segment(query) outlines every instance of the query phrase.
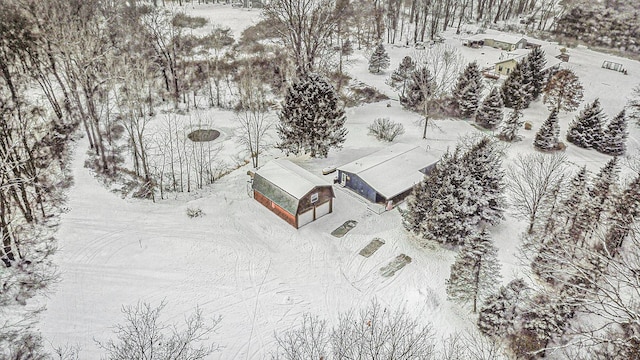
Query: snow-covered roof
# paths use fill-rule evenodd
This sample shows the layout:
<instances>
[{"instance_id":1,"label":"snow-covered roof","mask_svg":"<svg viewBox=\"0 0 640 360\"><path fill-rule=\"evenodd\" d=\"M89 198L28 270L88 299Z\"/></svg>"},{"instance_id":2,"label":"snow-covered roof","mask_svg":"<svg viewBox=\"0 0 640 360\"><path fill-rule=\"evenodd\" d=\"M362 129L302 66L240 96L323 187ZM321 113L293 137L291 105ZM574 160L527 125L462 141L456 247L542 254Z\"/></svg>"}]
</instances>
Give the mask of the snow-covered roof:
<instances>
[{"instance_id":1,"label":"snow-covered roof","mask_svg":"<svg viewBox=\"0 0 640 360\"><path fill-rule=\"evenodd\" d=\"M485 38L489 38L494 40L495 41L511 44L516 44L522 40L526 41L525 37L520 36L516 36L507 34L498 34L494 35L486 35Z\"/></svg>"},{"instance_id":2,"label":"snow-covered roof","mask_svg":"<svg viewBox=\"0 0 640 360\"><path fill-rule=\"evenodd\" d=\"M388 199L392 198L404 192L422 180L424 174L419 171L438 161L440 156L430 153L418 146L398 143L347 164L337 168L339 170L357 175L370 186L383 196Z\"/></svg>"},{"instance_id":3,"label":"snow-covered roof","mask_svg":"<svg viewBox=\"0 0 640 360\"><path fill-rule=\"evenodd\" d=\"M299 199L303 197L317 186L331 186L331 183L311 173L299 166L286 159L274 159L261 167L255 172L260 176L296 198Z\"/></svg>"},{"instance_id":4,"label":"snow-covered roof","mask_svg":"<svg viewBox=\"0 0 640 360\"><path fill-rule=\"evenodd\" d=\"M501 58L494 64L497 64L509 61L514 60L518 61L519 59L523 58L529 54L530 50L526 49L516 49L516 50L508 52L505 54L501 55Z\"/></svg>"},{"instance_id":5,"label":"snow-covered roof","mask_svg":"<svg viewBox=\"0 0 640 360\"><path fill-rule=\"evenodd\" d=\"M487 38L486 34L474 34L474 35L467 37L466 37L461 40L472 41L483 41Z\"/></svg>"}]
</instances>

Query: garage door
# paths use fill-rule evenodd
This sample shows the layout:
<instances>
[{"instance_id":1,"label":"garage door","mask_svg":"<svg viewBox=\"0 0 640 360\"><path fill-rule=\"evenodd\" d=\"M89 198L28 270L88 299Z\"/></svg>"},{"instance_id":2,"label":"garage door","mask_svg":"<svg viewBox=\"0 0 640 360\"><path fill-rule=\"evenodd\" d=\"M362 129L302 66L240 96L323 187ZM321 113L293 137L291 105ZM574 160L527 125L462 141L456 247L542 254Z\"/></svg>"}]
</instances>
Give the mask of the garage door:
<instances>
[{"instance_id":1,"label":"garage door","mask_svg":"<svg viewBox=\"0 0 640 360\"><path fill-rule=\"evenodd\" d=\"M316 219L320 218L320 217L325 215L329 213L330 211L330 201L328 201L316 207Z\"/></svg>"},{"instance_id":2,"label":"garage door","mask_svg":"<svg viewBox=\"0 0 640 360\"><path fill-rule=\"evenodd\" d=\"M310 210L304 213L299 214L298 217L298 227L301 227L313 221L313 208L310 209Z\"/></svg>"}]
</instances>

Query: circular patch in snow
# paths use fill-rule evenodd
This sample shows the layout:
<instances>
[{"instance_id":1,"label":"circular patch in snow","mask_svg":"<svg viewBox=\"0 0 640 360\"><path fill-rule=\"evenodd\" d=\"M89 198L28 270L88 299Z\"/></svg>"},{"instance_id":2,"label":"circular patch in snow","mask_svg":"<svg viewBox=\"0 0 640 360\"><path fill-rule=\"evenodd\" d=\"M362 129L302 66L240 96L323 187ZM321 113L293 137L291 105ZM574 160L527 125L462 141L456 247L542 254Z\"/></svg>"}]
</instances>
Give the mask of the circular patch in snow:
<instances>
[{"instance_id":1,"label":"circular patch in snow","mask_svg":"<svg viewBox=\"0 0 640 360\"><path fill-rule=\"evenodd\" d=\"M191 141L198 142L207 142L212 141L216 139L220 136L220 132L218 130L210 129L197 129L188 134L187 136Z\"/></svg>"}]
</instances>

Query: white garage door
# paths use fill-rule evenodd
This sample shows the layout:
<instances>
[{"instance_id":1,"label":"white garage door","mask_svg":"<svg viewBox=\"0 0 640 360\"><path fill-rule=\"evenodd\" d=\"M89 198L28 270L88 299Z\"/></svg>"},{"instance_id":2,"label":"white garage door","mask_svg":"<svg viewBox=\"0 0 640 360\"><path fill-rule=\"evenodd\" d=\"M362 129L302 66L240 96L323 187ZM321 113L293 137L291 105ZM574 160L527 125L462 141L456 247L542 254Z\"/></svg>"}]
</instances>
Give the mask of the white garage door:
<instances>
[{"instance_id":1,"label":"white garage door","mask_svg":"<svg viewBox=\"0 0 640 360\"><path fill-rule=\"evenodd\" d=\"M304 213L299 214L298 217L298 227L301 227L313 221L313 208L308 211Z\"/></svg>"},{"instance_id":2,"label":"white garage door","mask_svg":"<svg viewBox=\"0 0 640 360\"><path fill-rule=\"evenodd\" d=\"M330 201L328 201L316 207L316 219L320 218L320 217L325 215L329 213L330 211Z\"/></svg>"}]
</instances>

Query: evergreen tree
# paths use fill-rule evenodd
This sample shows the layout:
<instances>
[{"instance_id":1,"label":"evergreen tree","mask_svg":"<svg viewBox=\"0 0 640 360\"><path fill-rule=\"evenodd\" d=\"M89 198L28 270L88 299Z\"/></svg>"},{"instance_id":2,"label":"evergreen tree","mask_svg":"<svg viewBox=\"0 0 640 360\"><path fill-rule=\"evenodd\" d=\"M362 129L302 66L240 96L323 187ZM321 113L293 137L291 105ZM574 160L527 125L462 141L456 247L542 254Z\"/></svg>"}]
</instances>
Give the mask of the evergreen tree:
<instances>
[{"instance_id":1,"label":"evergreen tree","mask_svg":"<svg viewBox=\"0 0 640 360\"><path fill-rule=\"evenodd\" d=\"M548 105L550 109L556 108L560 111L573 111L577 109L583 98L583 87L578 78L572 70L568 69L561 69L551 76L544 88L543 92L544 92L543 102Z\"/></svg>"},{"instance_id":2,"label":"evergreen tree","mask_svg":"<svg viewBox=\"0 0 640 360\"><path fill-rule=\"evenodd\" d=\"M614 157L604 165L594 179L592 187L589 188L590 204L583 211L587 212L589 216L588 220L593 227L597 227L603 214L611 210L612 204L611 200L615 195L617 187L620 168L618 158Z\"/></svg>"},{"instance_id":3,"label":"evergreen tree","mask_svg":"<svg viewBox=\"0 0 640 360\"><path fill-rule=\"evenodd\" d=\"M390 65L390 59L383 45L379 44L374 51L371 56L369 62L369 72L376 74L380 73L382 70L387 69Z\"/></svg>"},{"instance_id":4,"label":"evergreen tree","mask_svg":"<svg viewBox=\"0 0 640 360\"><path fill-rule=\"evenodd\" d=\"M455 261L451 268L451 273L446 288L449 299L462 303L472 302L473 306L473 312L477 312L477 303L485 300L492 292L500 278L500 264L497 259L497 249L494 245L487 231L485 229L480 233L471 235L465 239L464 243L460 249Z\"/></svg>"},{"instance_id":5,"label":"evergreen tree","mask_svg":"<svg viewBox=\"0 0 640 360\"><path fill-rule=\"evenodd\" d=\"M453 95L456 105L463 117L472 117L478 108L482 89L482 75L476 61L468 64L463 73L459 76L458 81L453 91Z\"/></svg>"},{"instance_id":6,"label":"evergreen tree","mask_svg":"<svg viewBox=\"0 0 640 360\"><path fill-rule=\"evenodd\" d=\"M502 109L503 105L500 93L497 88L493 88L489 94L484 100L482 104L478 110L476 114L476 122L482 126L488 129L492 129L496 127L502 120L503 116L503 111Z\"/></svg>"},{"instance_id":7,"label":"evergreen tree","mask_svg":"<svg viewBox=\"0 0 640 360\"><path fill-rule=\"evenodd\" d=\"M602 134L603 132L602 127L604 120L604 116L601 109L599 99L595 99L594 102L586 106L570 125L566 135L568 141L576 145L587 149L592 148L599 148L603 137Z\"/></svg>"},{"instance_id":8,"label":"evergreen tree","mask_svg":"<svg viewBox=\"0 0 640 360\"><path fill-rule=\"evenodd\" d=\"M285 96L282 109L279 115L280 123L277 128L280 141L277 147L286 153L299 154L300 152L309 153L313 157L326 157L330 148L335 147L339 148L345 140L347 132L343 125L346 119L344 109L339 108L337 95L333 87L324 79L316 74L311 73L302 76L292 84Z\"/></svg>"},{"instance_id":9,"label":"evergreen tree","mask_svg":"<svg viewBox=\"0 0 640 360\"><path fill-rule=\"evenodd\" d=\"M516 64L516 65L503 84L501 90L503 102L506 107L523 109L528 107L530 100L531 89L525 81L524 75L523 71L527 71L527 66L526 59L524 59Z\"/></svg>"},{"instance_id":10,"label":"evergreen tree","mask_svg":"<svg viewBox=\"0 0 640 360\"><path fill-rule=\"evenodd\" d=\"M506 201L503 194L504 190L504 172L502 168L502 163L499 152L494 141L487 137L483 137L468 150L463 159L470 174L476 183L475 189L479 192L471 195L475 197L477 208L475 216L481 223L487 223L495 225L504 218L503 214Z\"/></svg>"},{"instance_id":11,"label":"evergreen tree","mask_svg":"<svg viewBox=\"0 0 640 360\"><path fill-rule=\"evenodd\" d=\"M534 99L535 86L534 84L535 78L534 73L534 69L529 61L529 57L526 57L520 61L521 71L522 76L521 81L521 87L520 91L523 96L523 102L520 104L515 103L514 106L520 106L523 108L528 108L530 104Z\"/></svg>"},{"instance_id":12,"label":"evergreen tree","mask_svg":"<svg viewBox=\"0 0 640 360\"><path fill-rule=\"evenodd\" d=\"M485 335L495 339L503 338L510 334L515 326L520 311L521 303L526 295L527 286L522 279L515 279L505 286L501 286L498 293L488 296L479 312L478 325L479 330Z\"/></svg>"},{"instance_id":13,"label":"evergreen tree","mask_svg":"<svg viewBox=\"0 0 640 360\"><path fill-rule=\"evenodd\" d=\"M450 158L445 169L441 172L440 185L431 202L428 206L427 215L422 225L422 232L426 238L446 244L459 245L473 232L479 221L477 214L478 200L476 196L479 192L478 185L470 176L469 172L464 163L458 147Z\"/></svg>"},{"instance_id":14,"label":"evergreen tree","mask_svg":"<svg viewBox=\"0 0 640 360\"><path fill-rule=\"evenodd\" d=\"M425 67L421 67L412 72L409 80L405 95L400 95L399 99L401 104L408 109L422 112L424 109L424 103L431 95L433 91L433 79L429 70Z\"/></svg>"},{"instance_id":15,"label":"evergreen tree","mask_svg":"<svg viewBox=\"0 0 640 360\"><path fill-rule=\"evenodd\" d=\"M604 132L602 141L598 150L603 153L616 156L624 155L626 148L626 140L628 136L627 127L627 121L625 115L625 110L622 110L619 114L610 121L605 131Z\"/></svg>"},{"instance_id":16,"label":"evergreen tree","mask_svg":"<svg viewBox=\"0 0 640 360\"><path fill-rule=\"evenodd\" d=\"M551 297L545 294L539 294L532 299L528 306L528 309L522 315L522 322L523 334L517 337L517 342L525 342L530 351L536 351L545 349L549 341L552 337L563 334L568 320L572 315L572 310L562 299L555 297Z\"/></svg>"},{"instance_id":17,"label":"evergreen tree","mask_svg":"<svg viewBox=\"0 0 640 360\"><path fill-rule=\"evenodd\" d=\"M568 230L568 234L575 243L582 240L589 226L588 219L588 211L585 211L588 193L588 177L586 165L572 178L568 191L568 195L561 203L560 211L565 219L564 224Z\"/></svg>"},{"instance_id":18,"label":"evergreen tree","mask_svg":"<svg viewBox=\"0 0 640 360\"><path fill-rule=\"evenodd\" d=\"M415 69L416 65L412 58L409 56L405 56L401 62L396 70L395 69L390 78L392 87L401 88L401 96L405 96L405 91L406 85Z\"/></svg>"},{"instance_id":19,"label":"evergreen tree","mask_svg":"<svg viewBox=\"0 0 640 360\"><path fill-rule=\"evenodd\" d=\"M549 151L554 150L558 148L559 139L558 109L554 109L550 114L537 133L534 140L534 147L541 150L545 151Z\"/></svg>"},{"instance_id":20,"label":"evergreen tree","mask_svg":"<svg viewBox=\"0 0 640 360\"><path fill-rule=\"evenodd\" d=\"M629 111L629 117L634 120L635 120L638 125L640 125L640 85L634 88L633 93L628 102L627 107Z\"/></svg>"},{"instance_id":21,"label":"evergreen tree","mask_svg":"<svg viewBox=\"0 0 640 360\"><path fill-rule=\"evenodd\" d=\"M505 141L510 142L517 140L519 137L518 132L522 125L522 121L520 119L523 113L517 108L512 111L502 125L500 131L498 138Z\"/></svg>"},{"instance_id":22,"label":"evergreen tree","mask_svg":"<svg viewBox=\"0 0 640 360\"><path fill-rule=\"evenodd\" d=\"M622 246L625 238L630 234L640 214L640 175L638 175L627 187L623 193L616 200L615 206L611 215L611 224L605 236L606 250L612 255L616 255L619 250Z\"/></svg>"},{"instance_id":23,"label":"evergreen tree","mask_svg":"<svg viewBox=\"0 0 640 360\"><path fill-rule=\"evenodd\" d=\"M531 74L532 98L536 100L542 91L545 80L543 70L546 64L545 52L539 47L534 47L528 55L527 58Z\"/></svg>"},{"instance_id":24,"label":"evergreen tree","mask_svg":"<svg viewBox=\"0 0 640 360\"><path fill-rule=\"evenodd\" d=\"M348 37L343 43L341 49L340 49L342 56L346 56L347 58L353 54L354 48L353 50L353 45L350 39Z\"/></svg>"},{"instance_id":25,"label":"evergreen tree","mask_svg":"<svg viewBox=\"0 0 640 360\"><path fill-rule=\"evenodd\" d=\"M433 202L434 198L441 188L447 172L450 165L449 164L452 159L451 153L446 152L419 184L414 187L411 193L407 198L407 210L403 212L403 224L406 229L418 235L425 236L422 232L424 220L429 216L430 206Z\"/></svg>"}]
</instances>

